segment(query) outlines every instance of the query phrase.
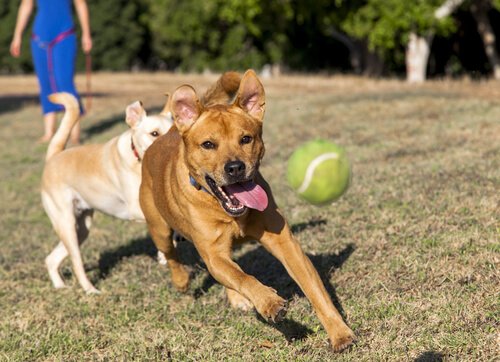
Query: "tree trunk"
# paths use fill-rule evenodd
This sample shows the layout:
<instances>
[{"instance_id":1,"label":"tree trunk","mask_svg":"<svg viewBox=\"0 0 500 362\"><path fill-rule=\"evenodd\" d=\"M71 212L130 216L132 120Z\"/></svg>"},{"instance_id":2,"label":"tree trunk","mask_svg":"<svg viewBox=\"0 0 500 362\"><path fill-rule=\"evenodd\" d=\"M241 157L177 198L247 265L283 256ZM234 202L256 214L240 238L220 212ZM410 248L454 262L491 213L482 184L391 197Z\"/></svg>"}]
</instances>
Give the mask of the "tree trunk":
<instances>
[{"instance_id":1,"label":"tree trunk","mask_svg":"<svg viewBox=\"0 0 500 362\"><path fill-rule=\"evenodd\" d=\"M430 43L432 39L432 36L425 37L419 36L414 32L410 32L409 41L406 51L406 69L407 81L411 83L421 83L425 81L426 77L426 72L430 51Z\"/></svg>"},{"instance_id":2,"label":"tree trunk","mask_svg":"<svg viewBox=\"0 0 500 362\"><path fill-rule=\"evenodd\" d=\"M330 28L330 35L335 39L343 44L347 47L349 51L350 63L353 69L356 74L360 74L362 70L362 60L360 47L358 45L355 41L345 34L342 33L334 28Z\"/></svg>"},{"instance_id":3,"label":"tree trunk","mask_svg":"<svg viewBox=\"0 0 500 362\"><path fill-rule=\"evenodd\" d=\"M434 14L437 19L441 19L448 16L456 10L465 0L446 0L435 12Z\"/></svg>"},{"instance_id":4,"label":"tree trunk","mask_svg":"<svg viewBox=\"0 0 500 362\"><path fill-rule=\"evenodd\" d=\"M384 61L379 55L376 51L369 49L367 39L360 41L360 46L362 50L362 55L364 67L363 71L363 75L373 77L379 77L383 74L385 66Z\"/></svg>"},{"instance_id":5,"label":"tree trunk","mask_svg":"<svg viewBox=\"0 0 500 362\"><path fill-rule=\"evenodd\" d=\"M409 38L409 42L407 46L405 58L406 62L406 69L407 81L413 83L423 83L426 79L426 74L430 51L430 45L433 38L433 33L425 37L420 36L414 32L411 32ZM441 19L449 15L465 1L463 0L447 0L435 11L434 15L436 19Z\"/></svg>"},{"instance_id":6,"label":"tree trunk","mask_svg":"<svg viewBox=\"0 0 500 362\"><path fill-rule=\"evenodd\" d=\"M475 0L471 6L471 12L477 24L477 28L483 42L485 51L493 71L493 75L495 79L500 80L500 61L496 47L496 41L495 34L492 28L488 15L488 10L490 9L491 5L490 1L486 0Z\"/></svg>"},{"instance_id":7,"label":"tree trunk","mask_svg":"<svg viewBox=\"0 0 500 362\"><path fill-rule=\"evenodd\" d=\"M359 39L353 38L331 27L330 31L330 35L335 39L339 41L347 47L349 51L350 63L353 69L356 74L361 74L366 76L375 77L381 76L384 69L384 63L380 56L376 52L369 49L367 43L366 39Z\"/></svg>"}]
</instances>

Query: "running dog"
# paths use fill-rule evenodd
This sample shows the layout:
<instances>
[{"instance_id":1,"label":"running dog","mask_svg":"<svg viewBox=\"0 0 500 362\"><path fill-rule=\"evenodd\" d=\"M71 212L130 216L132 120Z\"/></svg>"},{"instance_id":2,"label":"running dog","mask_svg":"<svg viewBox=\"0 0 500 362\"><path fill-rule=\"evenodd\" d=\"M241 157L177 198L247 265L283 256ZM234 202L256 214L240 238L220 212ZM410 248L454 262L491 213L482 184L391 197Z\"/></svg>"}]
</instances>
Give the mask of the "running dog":
<instances>
[{"instance_id":1,"label":"running dog","mask_svg":"<svg viewBox=\"0 0 500 362\"><path fill-rule=\"evenodd\" d=\"M256 239L282 263L310 301L327 332L333 349L338 352L350 345L355 337L333 304L315 268L293 236L285 219L275 203L269 186L258 171L264 152L262 135L265 106L265 94L263 86L253 70L249 70L241 77L235 72L225 73L200 101L192 86L183 85L172 94L171 104L174 126L147 150L143 162L143 171L139 197L150 233L158 249L164 253L171 271L173 285L180 291L185 291L189 283L189 273L179 261L172 238L173 229L192 241L212 276L225 287L231 306L247 309L254 307L265 319L276 322L286 315L287 303L275 290L259 282L256 278L245 273L231 258L231 250L235 243Z\"/></svg>"},{"instance_id":2,"label":"running dog","mask_svg":"<svg viewBox=\"0 0 500 362\"><path fill-rule=\"evenodd\" d=\"M146 150L158 137L166 133L172 125L172 119L167 107L158 115L148 116L139 101L129 105L126 109L126 121L130 128L119 136L113 138L104 144L86 145L65 149L71 129L79 118L79 104L75 97L67 93L57 93L50 96L52 102L64 105L65 111L61 124L48 146L42 179L41 192L43 206L52 223L54 229L61 241L45 260L51 280L55 288L63 288L65 284L58 271L60 264L69 255L79 284L88 293L95 293L99 292L88 279L85 272L80 251L80 246L88 236L94 210L98 210L109 215L126 220L145 221L139 204L138 193L141 180L141 161Z\"/></svg>"}]
</instances>

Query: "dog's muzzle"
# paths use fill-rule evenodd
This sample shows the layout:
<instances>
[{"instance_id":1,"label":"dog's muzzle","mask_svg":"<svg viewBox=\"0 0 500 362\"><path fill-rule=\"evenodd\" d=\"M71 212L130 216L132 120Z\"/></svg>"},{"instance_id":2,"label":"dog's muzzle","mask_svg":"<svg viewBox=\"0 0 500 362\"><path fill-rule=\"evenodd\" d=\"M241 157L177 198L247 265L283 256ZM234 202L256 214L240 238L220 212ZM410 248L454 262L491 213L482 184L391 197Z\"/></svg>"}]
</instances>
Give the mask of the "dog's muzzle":
<instances>
[{"instance_id":1,"label":"dog's muzzle","mask_svg":"<svg viewBox=\"0 0 500 362\"><path fill-rule=\"evenodd\" d=\"M246 212L248 208L264 211L268 205L268 198L264 189L252 180L241 180L241 176L237 178L241 181L219 186L212 177L206 176L205 179L207 184L212 192L218 200L223 208L229 215L234 217L241 216ZM242 172L244 173L245 168L235 163L231 165L231 172L236 175Z\"/></svg>"}]
</instances>

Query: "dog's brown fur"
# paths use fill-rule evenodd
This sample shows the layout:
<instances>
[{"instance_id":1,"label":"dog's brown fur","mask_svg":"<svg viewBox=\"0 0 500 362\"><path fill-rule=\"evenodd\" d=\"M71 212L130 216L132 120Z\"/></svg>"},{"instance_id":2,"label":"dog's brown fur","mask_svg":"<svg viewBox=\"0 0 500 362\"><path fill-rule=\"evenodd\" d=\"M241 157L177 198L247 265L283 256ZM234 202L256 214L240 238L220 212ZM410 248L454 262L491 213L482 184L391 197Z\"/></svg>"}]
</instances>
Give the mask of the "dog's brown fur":
<instances>
[{"instance_id":1,"label":"dog's brown fur","mask_svg":"<svg viewBox=\"0 0 500 362\"><path fill-rule=\"evenodd\" d=\"M316 270L293 236L287 223L274 201L269 186L257 170L264 153L264 145L262 139L262 126L265 104L265 96L263 86L253 71L248 70L241 79L237 73L227 73L199 100L194 89L187 85L179 87L172 96L170 105L174 120L174 127L150 147L144 156L142 181L140 189L140 203L153 239L158 249L165 253L172 275L173 284L182 292L188 288L189 274L178 260L172 240L172 230L176 230L192 241L213 277L226 287L231 305L245 309L253 306L267 320L277 321L283 318L286 312L286 301L279 296L275 290L262 284L252 276L245 274L237 264L231 260L231 250L234 243L257 239L272 254L280 260L311 302L320 320L327 331L334 350L339 351L350 345L354 339L354 335L334 306ZM210 180L225 189L235 182L261 185L268 196L268 206L262 211L255 210L262 205L245 207L235 215L225 209ZM190 175L195 182L190 182Z\"/></svg>"}]
</instances>

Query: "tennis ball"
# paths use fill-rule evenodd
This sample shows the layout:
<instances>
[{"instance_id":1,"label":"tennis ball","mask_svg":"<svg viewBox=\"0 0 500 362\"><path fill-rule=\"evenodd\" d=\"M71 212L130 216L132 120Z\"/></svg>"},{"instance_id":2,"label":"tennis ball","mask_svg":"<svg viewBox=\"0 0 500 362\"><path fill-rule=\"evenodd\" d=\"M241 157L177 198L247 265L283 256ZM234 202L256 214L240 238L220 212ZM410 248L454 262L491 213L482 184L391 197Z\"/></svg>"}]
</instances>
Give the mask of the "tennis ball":
<instances>
[{"instance_id":1,"label":"tennis ball","mask_svg":"<svg viewBox=\"0 0 500 362\"><path fill-rule=\"evenodd\" d=\"M339 198L347 189L350 183L351 173L350 165L345 152L343 148L335 144L325 140L318 139L305 143L295 150L288 160L287 173L287 179L289 184L298 194L302 198L314 205L323 205L331 202Z\"/></svg>"}]
</instances>

